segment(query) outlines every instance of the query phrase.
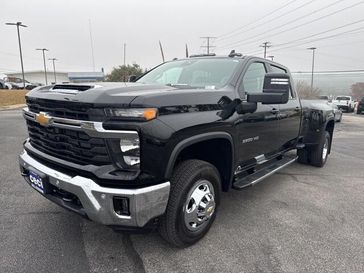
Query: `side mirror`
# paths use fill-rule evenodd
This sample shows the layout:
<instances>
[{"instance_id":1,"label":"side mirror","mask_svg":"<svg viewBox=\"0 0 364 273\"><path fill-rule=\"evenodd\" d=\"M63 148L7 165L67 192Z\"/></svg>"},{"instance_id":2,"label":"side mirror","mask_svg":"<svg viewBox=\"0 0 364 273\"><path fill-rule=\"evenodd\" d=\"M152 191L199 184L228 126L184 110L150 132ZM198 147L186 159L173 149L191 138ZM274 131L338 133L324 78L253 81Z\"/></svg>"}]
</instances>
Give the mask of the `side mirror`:
<instances>
[{"instance_id":1,"label":"side mirror","mask_svg":"<svg viewBox=\"0 0 364 273\"><path fill-rule=\"evenodd\" d=\"M288 74L280 73L269 73L265 75L263 90L263 93L257 94L247 94L247 101L256 103L260 102L263 104L284 104L288 102L291 83L290 85L290 77Z\"/></svg>"},{"instance_id":2,"label":"side mirror","mask_svg":"<svg viewBox=\"0 0 364 273\"><path fill-rule=\"evenodd\" d=\"M251 102L241 102L236 108L236 112L239 114L254 113L257 109L257 103Z\"/></svg>"},{"instance_id":3,"label":"side mirror","mask_svg":"<svg viewBox=\"0 0 364 273\"><path fill-rule=\"evenodd\" d=\"M131 75L130 77L129 75L128 82L136 82L136 81L138 77L135 75Z\"/></svg>"}]
</instances>

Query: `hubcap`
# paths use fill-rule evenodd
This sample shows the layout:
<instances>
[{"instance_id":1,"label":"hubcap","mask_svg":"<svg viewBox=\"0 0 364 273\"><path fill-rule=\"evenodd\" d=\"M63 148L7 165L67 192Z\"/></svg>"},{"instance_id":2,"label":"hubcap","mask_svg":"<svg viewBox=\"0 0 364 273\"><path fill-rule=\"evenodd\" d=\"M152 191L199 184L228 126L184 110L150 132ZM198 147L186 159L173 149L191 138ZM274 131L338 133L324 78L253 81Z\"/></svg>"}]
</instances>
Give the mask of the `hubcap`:
<instances>
[{"instance_id":1,"label":"hubcap","mask_svg":"<svg viewBox=\"0 0 364 273\"><path fill-rule=\"evenodd\" d=\"M326 159L328 152L329 141L327 137L326 136L325 142L323 147L322 158L324 160Z\"/></svg>"},{"instance_id":2,"label":"hubcap","mask_svg":"<svg viewBox=\"0 0 364 273\"><path fill-rule=\"evenodd\" d=\"M199 180L194 186L187 195L187 199L184 208L184 221L186 226L189 230L194 231L202 229L209 221L215 210L215 206L214 189L212 185L209 181L205 180Z\"/></svg>"}]
</instances>

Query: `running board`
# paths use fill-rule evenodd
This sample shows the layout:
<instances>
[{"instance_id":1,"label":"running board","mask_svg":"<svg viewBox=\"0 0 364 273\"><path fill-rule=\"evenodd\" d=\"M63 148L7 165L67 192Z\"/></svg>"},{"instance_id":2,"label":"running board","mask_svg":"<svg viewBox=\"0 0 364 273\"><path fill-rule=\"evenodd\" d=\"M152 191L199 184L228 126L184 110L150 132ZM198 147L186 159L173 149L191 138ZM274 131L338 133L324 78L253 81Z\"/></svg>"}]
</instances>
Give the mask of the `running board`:
<instances>
[{"instance_id":1,"label":"running board","mask_svg":"<svg viewBox=\"0 0 364 273\"><path fill-rule=\"evenodd\" d=\"M280 160L275 161L271 164L266 167L265 168L255 172L240 179L233 183L233 188L239 190L243 189L247 187L252 186L256 184L262 180L266 178L285 167L293 163L297 160L297 157L287 157L289 156L285 157Z\"/></svg>"}]
</instances>

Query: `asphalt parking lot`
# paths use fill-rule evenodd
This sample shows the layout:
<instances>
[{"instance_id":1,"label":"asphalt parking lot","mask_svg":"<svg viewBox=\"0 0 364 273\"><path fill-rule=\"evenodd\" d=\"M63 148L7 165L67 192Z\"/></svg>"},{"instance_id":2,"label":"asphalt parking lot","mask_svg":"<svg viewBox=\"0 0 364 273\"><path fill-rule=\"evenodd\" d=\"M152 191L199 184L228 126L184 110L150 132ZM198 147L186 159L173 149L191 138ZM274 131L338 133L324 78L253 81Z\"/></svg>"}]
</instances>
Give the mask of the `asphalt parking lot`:
<instances>
[{"instance_id":1,"label":"asphalt parking lot","mask_svg":"<svg viewBox=\"0 0 364 273\"><path fill-rule=\"evenodd\" d=\"M91 222L71 213L44 199L24 182L18 171L17 157L22 149L22 142L26 137L26 130L19 110L0 111L0 272L269 272L364 272L364 115L344 114L343 121L336 126L332 154L324 168L314 168L296 163L274 175L252 188L241 191L232 191L223 195L221 207L215 223L206 237L194 246L186 249L173 249L154 232L147 234L118 234L107 228Z\"/></svg>"}]
</instances>

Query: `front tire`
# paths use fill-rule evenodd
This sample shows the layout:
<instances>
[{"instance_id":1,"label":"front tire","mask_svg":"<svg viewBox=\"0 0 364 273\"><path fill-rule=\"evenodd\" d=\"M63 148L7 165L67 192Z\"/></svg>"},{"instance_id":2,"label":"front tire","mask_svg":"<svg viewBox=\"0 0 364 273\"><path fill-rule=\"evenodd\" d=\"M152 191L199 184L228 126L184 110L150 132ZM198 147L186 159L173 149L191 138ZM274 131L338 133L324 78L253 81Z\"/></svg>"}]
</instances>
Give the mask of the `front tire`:
<instances>
[{"instance_id":1,"label":"front tire","mask_svg":"<svg viewBox=\"0 0 364 273\"><path fill-rule=\"evenodd\" d=\"M171 186L170 195L165 215L161 219L159 230L162 237L171 244L177 247L185 247L194 244L199 240L207 233L215 219L220 199L221 184L219 173L215 167L207 162L199 160L188 160L179 164L173 173L171 180Z\"/></svg>"}]
</instances>

